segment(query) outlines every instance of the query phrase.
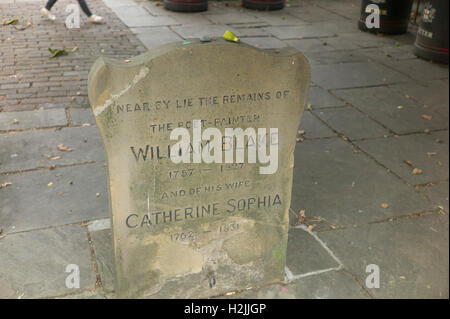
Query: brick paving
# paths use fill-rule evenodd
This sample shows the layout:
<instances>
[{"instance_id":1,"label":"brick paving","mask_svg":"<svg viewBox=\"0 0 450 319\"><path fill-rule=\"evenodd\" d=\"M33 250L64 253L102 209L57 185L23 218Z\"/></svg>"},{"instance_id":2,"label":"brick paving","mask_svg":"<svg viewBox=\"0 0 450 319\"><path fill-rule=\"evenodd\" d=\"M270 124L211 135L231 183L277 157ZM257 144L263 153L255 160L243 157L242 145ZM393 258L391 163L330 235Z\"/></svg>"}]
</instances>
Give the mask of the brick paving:
<instances>
[{"instance_id":1,"label":"brick paving","mask_svg":"<svg viewBox=\"0 0 450 319\"><path fill-rule=\"evenodd\" d=\"M113 56L119 58L125 58L137 55L145 51L144 47L121 21L115 17L114 13L99 0L88 1L92 11L105 17L108 23L103 25L93 25L88 23L86 18L82 13L80 29L67 29L64 23L66 14L64 10L71 1L59 0L51 10L59 19L54 23L41 19L39 11L44 5L45 1L36 1L1 4L2 20L21 18L32 22L32 26L20 32L13 26L1 26L0 31L0 111L27 111L41 108L64 107L88 107L87 96L87 77L90 67L99 55ZM48 48L59 49L73 49L75 46L79 49L66 56L50 59Z\"/></svg>"},{"instance_id":2,"label":"brick paving","mask_svg":"<svg viewBox=\"0 0 450 319\"><path fill-rule=\"evenodd\" d=\"M282 11L262 12L242 8L237 1L210 1L208 12L188 14L167 11L157 2L146 0L89 0L92 11L105 17L107 25L90 25L82 14L80 29L69 30L64 26L65 6L75 1L59 0L52 11L59 17L55 23L40 19L39 10L45 3L41 0L0 0L1 20L22 17L32 22L32 26L20 32L13 26L0 26L0 183L12 183L0 189L0 298L114 298L114 280L103 146L87 101L87 73L100 53L123 60L165 43L205 35L220 36L228 29L238 33L242 41L261 48L277 48L289 45L301 50L311 63L312 79L308 107L303 116L296 148L286 275L285 284L252 289L232 296L245 298L449 298L448 144L449 76L448 67L419 59L412 54L415 26L407 34L396 36L375 36L356 29L360 0L290 0ZM82 272L81 289L66 289L65 284L65 266L77 263ZM365 285L367 264L379 264L382 284L378 290ZM77 51L50 60L48 48L71 49L76 46ZM299 209L306 212L305 224L296 225ZM71 153L60 151L56 146L62 143L74 149ZM422 174L412 174L414 168L421 168Z\"/></svg>"}]
</instances>

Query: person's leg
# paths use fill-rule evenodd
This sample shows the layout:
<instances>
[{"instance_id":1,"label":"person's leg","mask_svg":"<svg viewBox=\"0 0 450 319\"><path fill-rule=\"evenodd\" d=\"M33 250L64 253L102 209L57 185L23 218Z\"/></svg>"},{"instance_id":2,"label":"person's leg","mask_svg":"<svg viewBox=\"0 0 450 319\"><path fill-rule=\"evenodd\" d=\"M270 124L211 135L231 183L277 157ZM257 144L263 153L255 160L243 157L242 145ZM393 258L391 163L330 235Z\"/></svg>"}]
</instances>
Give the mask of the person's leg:
<instances>
[{"instance_id":1,"label":"person's leg","mask_svg":"<svg viewBox=\"0 0 450 319\"><path fill-rule=\"evenodd\" d=\"M48 1L45 7L41 9L41 15L47 17L49 20L54 21L56 18L50 11L52 7L56 2L58 0L48 0Z\"/></svg>"},{"instance_id":2,"label":"person's leg","mask_svg":"<svg viewBox=\"0 0 450 319\"><path fill-rule=\"evenodd\" d=\"M88 17L92 16L92 13L86 3L85 0L78 0L78 2L82 10ZM49 0L52 1L53 1L53 0ZM57 0L54 0L55 1Z\"/></svg>"},{"instance_id":3,"label":"person's leg","mask_svg":"<svg viewBox=\"0 0 450 319\"><path fill-rule=\"evenodd\" d=\"M83 12L88 16L88 20L89 22L99 24L104 22L104 18L100 16L93 14L92 13L86 3L85 0L78 0L78 2Z\"/></svg>"},{"instance_id":4,"label":"person's leg","mask_svg":"<svg viewBox=\"0 0 450 319\"><path fill-rule=\"evenodd\" d=\"M48 0L47 4L46 4L45 8L50 11L53 6L57 1L58 0Z\"/></svg>"}]
</instances>

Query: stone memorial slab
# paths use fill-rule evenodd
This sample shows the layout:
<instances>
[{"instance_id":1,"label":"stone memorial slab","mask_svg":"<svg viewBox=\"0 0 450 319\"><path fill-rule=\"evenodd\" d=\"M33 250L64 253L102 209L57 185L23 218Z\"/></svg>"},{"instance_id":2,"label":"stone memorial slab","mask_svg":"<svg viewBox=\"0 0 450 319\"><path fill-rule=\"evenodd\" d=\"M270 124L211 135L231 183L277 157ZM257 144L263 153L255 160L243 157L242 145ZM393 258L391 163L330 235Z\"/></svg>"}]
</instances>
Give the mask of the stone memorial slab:
<instances>
[{"instance_id":1,"label":"stone memorial slab","mask_svg":"<svg viewBox=\"0 0 450 319\"><path fill-rule=\"evenodd\" d=\"M310 67L304 56L295 49L261 50L242 43L227 42L221 39L205 42L193 40L168 44L151 50L126 62L103 57L98 59L89 75L89 100L103 139L107 160L116 278L116 293L119 298L198 298L221 295L226 292L283 280L286 254L296 135L310 83Z\"/></svg>"}]
</instances>

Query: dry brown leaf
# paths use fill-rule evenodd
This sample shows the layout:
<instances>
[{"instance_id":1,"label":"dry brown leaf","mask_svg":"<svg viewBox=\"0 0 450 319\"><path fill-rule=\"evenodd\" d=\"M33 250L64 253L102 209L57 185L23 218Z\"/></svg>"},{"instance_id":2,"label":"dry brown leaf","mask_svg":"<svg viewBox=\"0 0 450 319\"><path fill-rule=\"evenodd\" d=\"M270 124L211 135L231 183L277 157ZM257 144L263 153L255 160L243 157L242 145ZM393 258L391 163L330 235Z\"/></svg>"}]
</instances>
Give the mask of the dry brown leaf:
<instances>
[{"instance_id":1,"label":"dry brown leaf","mask_svg":"<svg viewBox=\"0 0 450 319\"><path fill-rule=\"evenodd\" d=\"M385 209L389 207L388 203L384 202L382 204L381 202L381 207Z\"/></svg>"},{"instance_id":2,"label":"dry brown leaf","mask_svg":"<svg viewBox=\"0 0 450 319\"><path fill-rule=\"evenodd\" d=\"M432 118L432 116L430 115L422 114L421 117L426 120L431 120Z\"/></svg>"},{"instance_id":3,"label":"dry brown leaf","mask_svg":"<svg viewBox=\"0 0 450 319\"><path fill-rule=\"evenodd\" d=\"M55 168L55 165L50 165L49 169L52 170L56 169Z\"/></svg>"},{"instance_id":4,"label":"dry brown leaf","mask_svg":"<svg viewBox=\"0 0 450 319\"><path fill-rule=\"evenodd\" d=\"M63 151L68 151L68 152L72 151L72 149L62 144L59 144L58 146L58 150Z\"/></svg>"},{"instance_id":5,"label":"dry brown leaf","mask_svg":"<svg viewBox=\"0 0 450 319\"><path fill-rule=\"evenodd\" d=\"M0 189L6 187L13 184L11 183L13 182L6 182L1 184L0 185Z\"/></svg>"},{"instance_id":6,"label":"dry brown leaf","mask_svg":"<svg viewBox=\"0 0 450 319\"><path fill-rule=\"evenodd\" d=\"M419 175L423 173L423 172L422 170L418 168L414 168L412 172L414 175Z\"/></svg>"},{"instance_id":7,"label":"dry brown leaf","mask_svg":"<svg viewBox=\"0 0 450 319\"><path fill-rule=\"evenodd\" d=\"M409 160L404 160L404 164L405 163L411 167L414 167L413 163Z\"/></svg>"}]
</instances>

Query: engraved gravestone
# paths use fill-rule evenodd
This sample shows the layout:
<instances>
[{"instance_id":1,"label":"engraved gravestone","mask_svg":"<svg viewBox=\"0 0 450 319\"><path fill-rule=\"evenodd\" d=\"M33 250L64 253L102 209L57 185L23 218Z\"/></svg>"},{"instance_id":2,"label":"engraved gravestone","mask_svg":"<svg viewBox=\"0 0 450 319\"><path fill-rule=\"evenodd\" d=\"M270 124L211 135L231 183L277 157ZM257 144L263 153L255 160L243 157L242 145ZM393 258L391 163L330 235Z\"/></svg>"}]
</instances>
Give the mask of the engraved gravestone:
<instances>
[{"instance_id":1,"label":"engraved gravestone","mask_svg":"<svg viewBox=\"0 0 450 319\"><path fill-rule=\"evenodd\" d=\"M118 297L161 298L187 298L215 296L234 290L283 280L288 232L288 211L290 205L296 135L309 87L310 69L305 57L294 49L262 50L240 43L227 42L221 39L211 42L190 41L165 45L127 61L99 58L89 74L89 97L103 140L107 159L116 277L116 292Z\"/></svg>"}]
</instances>

